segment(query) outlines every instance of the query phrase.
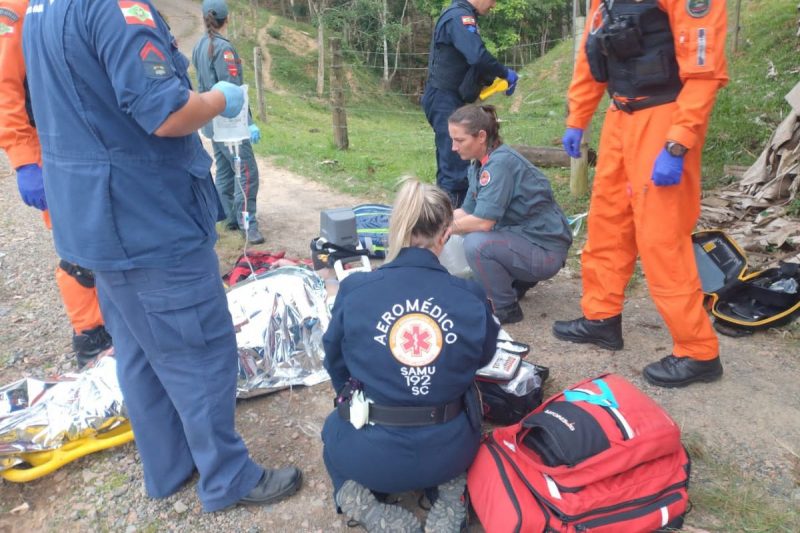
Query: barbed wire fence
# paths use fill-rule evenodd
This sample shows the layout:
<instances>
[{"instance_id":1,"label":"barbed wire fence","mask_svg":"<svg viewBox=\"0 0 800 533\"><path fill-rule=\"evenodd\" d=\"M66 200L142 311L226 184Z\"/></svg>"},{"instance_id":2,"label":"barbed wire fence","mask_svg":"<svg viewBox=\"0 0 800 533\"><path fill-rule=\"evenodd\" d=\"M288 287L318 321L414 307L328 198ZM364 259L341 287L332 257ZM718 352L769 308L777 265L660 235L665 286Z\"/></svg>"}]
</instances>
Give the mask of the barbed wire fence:
<instances>
[{"instance_id":1,"label":"barbed wire fence","mask_svg":"<svg viewBox=\"0 0 800 533\"><path fill-rule=\"evenodd\" d=\"M347 129L347 117L351 117L351 127L357 127L358 121L390 116L417 119L420 127L404 135L393 134L391 141L395 147L402 149L428 149L433 146L433 134L419 105L428 68L428 52L390 52L389 63L393 64L395 55L414 59L414 63L389 68L396 75L413 77L418 81L399 87L395 84L387 87L379 82L384 69L382 54L342 48L340 44L340 52L336 57L326 50L327 58L337 57L341 59L334 61L328 58L326 90L321 98L311 86L303 90L296 87L292 89L292 97L317 105L329 105L333 117L334 145L339 146L342 142L336 138L338 134L347 137L346 133L335 133L337 129ZM506 137L510 143L523 144L538 130L537 125L529 120L531 116L552 117L553 113L563 114L565 106L542 105L540 109L530 108L545 99L534 90L531 94L522 96L520 102L528 108L524 119L510 114L501 117L505 125L513 127L513 135ZM541 49L549 50L572 38L560 37L536 42L517 44L501 53L499 59L507 66L519 71L526 64L507 62L507 58L518 58L539 57ZM354 83L354 78L366 72L379 74L367 76L371 80L365 84ZM387 98L394 98L396 104L393 108ZM264 55L259 51L253 54L261 59ZM334 79L342 81L335 88L333 84ZM333 74L342 70L346 75ZM557 95L563 100L566 95Z\"/></svg>"}]
</instances>

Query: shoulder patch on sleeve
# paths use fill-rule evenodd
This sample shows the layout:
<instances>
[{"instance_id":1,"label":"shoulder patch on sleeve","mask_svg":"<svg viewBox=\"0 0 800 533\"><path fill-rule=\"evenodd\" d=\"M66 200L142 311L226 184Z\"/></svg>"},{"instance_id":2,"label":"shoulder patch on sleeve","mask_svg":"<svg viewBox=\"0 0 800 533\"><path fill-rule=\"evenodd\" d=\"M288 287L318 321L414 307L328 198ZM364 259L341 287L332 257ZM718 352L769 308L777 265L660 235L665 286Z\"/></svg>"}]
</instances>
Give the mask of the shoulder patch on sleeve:
<instances>
[{"instance_id":1,"label":"shoulder patch on sleeve","mask_svg":"<svg viewBox=\"0 0 800 533\"><path fill-rule=\"evenodd\" d=\"M143 25L155 28L156 25L154 17L150 8L146 3L127 0L119 0L118 5L125 19L127 25Z\"/></svg>"},{"instance_id":2,"label":"shoulder patch on sleeve","mask_svg":"<svg viewBox=\"0 0 800 533\"><path fill-rule=\"evenodd\" d=\"M235 56L232 50L227 50L223 52L223 59L227 62L234 62L235 60Z\"/></svg>"},{"instance_id":3,"label":"shoulder patch on sleeve","mask_svg":"<svg viewBox=\"0 0 800 533\"><path fill-rule=\"evenodd\" d=\"M479 184L483 187L484 187L489 184L491 180L491 176L489 172L486 170L482 170L480 174L479 180Z\"/></svg>"},{"instance_id":4,"label":"shoulder patch on sleeve","mask_svg":"<svg viewBox=\"0 0 800 533\"><path fill-rule=\"evenodd\" d=\"M461 19L463 25L470 25L474 26L476 25L476 21L474 16L462 16Z\"/></svg>"},{"instance_id":5,"label":"shoulder patch on sleeve","mask_svg":"<svg viewBox=\"0 0 800 533\"><path fill-rule=\"evenodd\" d=\"M710 12L711 6L711 0L686 0L686 9L688 14L692 17L697 18L701 18L705 16Z\"/></svg>"},{"instance_id":6,"label":"shoulder patch on sleeve","mask_svg":"<svg viewBox=\"0 0 800 533\"><path fill-rule=\"evenodd\" d=\"M165 54L149 39L140 50L139 54L146 77L159 79L160 78L166 78L171 76L173 71L171 65L167 62Z\"/></svg>"}]
</instances>

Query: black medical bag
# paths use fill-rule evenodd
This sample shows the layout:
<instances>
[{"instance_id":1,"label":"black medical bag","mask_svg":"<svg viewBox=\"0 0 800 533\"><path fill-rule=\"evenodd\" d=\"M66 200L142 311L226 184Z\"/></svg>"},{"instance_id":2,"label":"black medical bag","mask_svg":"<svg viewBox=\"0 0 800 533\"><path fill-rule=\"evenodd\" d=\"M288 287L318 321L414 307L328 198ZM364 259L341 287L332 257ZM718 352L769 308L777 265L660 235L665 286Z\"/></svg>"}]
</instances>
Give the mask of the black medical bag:
<instances>
[{"instance_id":1,"label":"black medical bag","mask_svg":"<svg viewBox=\"0 0 800 533\"><path fill-rule=\"evenodd\" d=\"M732 336L740 336L756 330L782 326L792 321L800 312L800 265L793 263L781 263L779 267L758 271L749 271L745 253L738 244L721 230L706 230L694 233L692 238L696 262L703 291L707 295L706 304L715 318L714 327L721 333Z\"/></svg>"}]
</instances>

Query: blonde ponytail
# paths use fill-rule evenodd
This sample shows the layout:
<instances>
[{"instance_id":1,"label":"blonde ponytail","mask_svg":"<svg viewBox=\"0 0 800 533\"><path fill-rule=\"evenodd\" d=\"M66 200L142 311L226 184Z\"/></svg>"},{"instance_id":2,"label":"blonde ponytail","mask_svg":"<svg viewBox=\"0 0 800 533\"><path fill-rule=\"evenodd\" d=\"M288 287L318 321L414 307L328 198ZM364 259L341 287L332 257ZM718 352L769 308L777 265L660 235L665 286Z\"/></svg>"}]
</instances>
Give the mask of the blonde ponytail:
<instances>
[{"instance_id":1,"label":"blonde ponytail","mask_svg":"<svg viewBox=\"0 0 800 533\"><path fill-rule=\"evenodd\" d=\"M389 250L386 261L392 261L402 248L413 246L425 248L431 248L435 243L436 238L451 225L453 218L453 209L448 195L436 186L420 182L417 178L407 176L400 179L400 187L393 206L389 232Z\"/></svg>"}]
</instances>

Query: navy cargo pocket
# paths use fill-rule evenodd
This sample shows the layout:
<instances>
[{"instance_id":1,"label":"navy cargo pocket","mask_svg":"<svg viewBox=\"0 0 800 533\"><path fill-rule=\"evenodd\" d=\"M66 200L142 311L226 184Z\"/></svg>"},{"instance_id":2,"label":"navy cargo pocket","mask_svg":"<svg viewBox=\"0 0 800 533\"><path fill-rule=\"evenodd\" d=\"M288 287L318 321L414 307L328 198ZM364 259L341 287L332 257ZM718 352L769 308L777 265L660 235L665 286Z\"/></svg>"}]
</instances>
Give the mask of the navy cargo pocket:
<instances>
[{"instance_id":1,"label":"navy cargo pocket","mask_svg":"<svg viewBox=\"0 0 800 533\"><path fill-rule=\"evenodd\" d=\"M188 284L140 293L139 298L146 313L148 323L157 348L165 354L190 352L208 349L209 344L226 335L233 335L233 329L220 279L212 273Z\"/></svg>"}]
</instances>

